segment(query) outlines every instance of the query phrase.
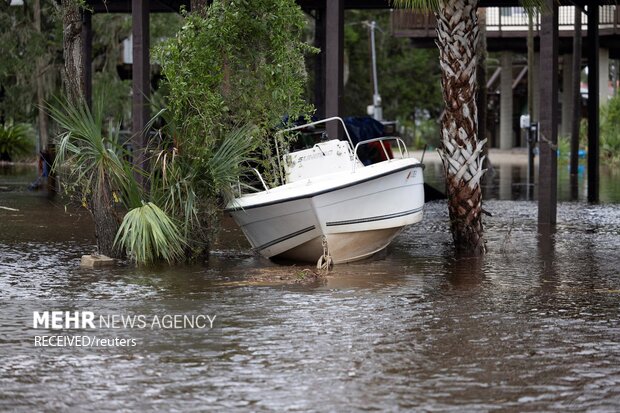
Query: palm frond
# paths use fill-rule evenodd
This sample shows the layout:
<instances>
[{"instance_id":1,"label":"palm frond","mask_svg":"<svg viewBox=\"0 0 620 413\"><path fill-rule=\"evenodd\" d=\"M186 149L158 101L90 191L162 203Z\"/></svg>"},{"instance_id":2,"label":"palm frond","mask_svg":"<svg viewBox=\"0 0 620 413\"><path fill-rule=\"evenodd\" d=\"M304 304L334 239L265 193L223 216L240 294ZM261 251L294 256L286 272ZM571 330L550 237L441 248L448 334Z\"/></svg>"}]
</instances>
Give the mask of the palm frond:
<instances>
[{"instance_id":1,"label":"palm frond","mask_svg":"<svg viewBox=\"0 0 620 413\"><path fill-rule=\"evenodd\" d=\"M439 0L392 0L393 5L398 8L409 9L413 10L426 11L436 11L439 7Z\"/></svg>"},{"instance_id":2,"label":"palm frond","mask_svg":"<svg viewBox=\"0 0 620 413\"><path fill-rule=\"evenodd\" d=\"M544 0L521 0L521 5L529 15L534 15L542 13L549 11L548 3Z\"/></svg>"},{"instance_id":3,"label":"palm frond","mask_svg":"<svg viewBox=\"0 0 620 413\"><path fill-rule=\"evenodd\" d=\"M255 142L252 138L252 132L255 128L251 125L247 125L234 130L225 135L219 146L213 155L208 161L207 167L209 176L211 180L215 194L224 196L224 198L230 199L233 195L231 187L238 181L240 176L243 174L247 164L251 160L250 153L255 147Z\"/></svg>"},{"instance_id":4,"label":"palm frond","mask_svg":"<svg viewBox=\"0 0 620 413\"><path fill-rule=\"evenodd\" d=\"M70 166L67 170L75 184L85 192L89 190L94 192L99 191L106 185L113 191L122 191L128 197L118 197L118 201L126 201L126 207L130 207L140 205L141 195L128 161L124 158L128 155L119 143L118 126L114 127L110 125L107 129L108 133L104 135L105 129L103 123L103 98L99 97L94 103L92 111L84 102L74 104L65 99L57 98L54 103L48 103L47 108L50 115L64 132L59 135L58 139L57 154L53 167L57 170L63 166Z\"/></svg>"},{"instance_id":5,"label":"palm frond","mask_svg":"<svg viewBox=\"0 0 620 413\"><path fill-rule=\"evenodd\" d=\"M198 197L195 191L194 184L197 179L197 173L195 169L183 159L176 155L176 149L170 150L162 150L153 157L151 177L150 178L151 190L150 195L152 200L159 205L166 211L178 217L182 218L184 231L187 235L189 229L194 225L198 223L197 206Z\"/></svg>"},{"instance_id":6,"label":"palm frond","mask_svg":"<svg viewBox=\"0 0 620 413\"><path fill-rule=\"evenodd\" d=\"M149 264L160 258L166 260L169 264L178 261L183 257L183 253L186 242L178 227L170 216L154 203L149 202L141 206L130 210L124 217L113 244L123 248L129 257L139 264Z\"/></svg>"},{"instance_id":7,"label":"palm frond","mask_svg":"<svg viewBox=\"0 0 620 413\"><path fill-rule=\"evenodd\" d=\"M439 0L392 0L392 4L397 8L425 11L434 11L439 9ZM543 12L549 9L546 0L521 0L522 7L529 13L532 14Z\"/></svg>"},{"instance_id":8,"label":"palm frond","mask_svg":"<svg viewBox=\"0 0 620 413\"><path fill-rule=\"evenodd\" d=\"M0 125L0 154L7 154L11 156L23 156L33 154L35 146L34 143L34 135L32 127L28 124L20 123L15 124L10 121Z\"/></svg>"}]
</instances>

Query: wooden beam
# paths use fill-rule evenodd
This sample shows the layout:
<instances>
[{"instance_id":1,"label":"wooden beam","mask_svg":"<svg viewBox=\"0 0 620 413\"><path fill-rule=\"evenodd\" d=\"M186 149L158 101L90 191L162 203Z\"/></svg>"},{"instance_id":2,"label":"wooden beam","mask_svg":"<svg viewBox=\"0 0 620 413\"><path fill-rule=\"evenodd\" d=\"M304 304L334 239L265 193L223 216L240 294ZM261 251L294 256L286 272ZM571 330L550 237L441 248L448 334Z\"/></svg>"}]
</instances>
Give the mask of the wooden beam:
<instances>
[{"instance_id":1,"label":"wooden beam","mask_svg":"<svg viewBox=\"0 0 620 413\"><path fill-rule=\"evenodd\" d=\"M340 116L342 112L343 80L344 35L344 0L327 0L325 11L325 68L325 117ZM330 122L327 126L327 132L330 138L340 138L343 129L335 122Z\"/></svg>"},{"instance_id":2,"label":"wooden beam","mask_svg":"<svg viewBox=\"0 0 620 413\"><path fill-rule=\"evenodd\" d=\"M588 18L588 31L587 35L588 41L588 47L587 51L588 57L588 142L587 165L587 196L588 202L598 202L599 198L599 93L599 42L598 23L599 19L598 10L598 6L589 4L587 12Z\"/></svg>"},{"instance_id":3,"label":"wooden beam","mask_svg":"<svg viewBox=\"0 0 620 413\"><path fill-rule=\"evenodd\" d=\"M538 218L539 225L552 225L556 223L557 215L557 153L558 101L558 45L559 41L558 28L558 6L556 0L546 0L547 10L543 12L541 26L540 55L540 116L539 139L540 156L539 167Z\"/></svg>"},{"instance_id":4,"label":"wooden beam","mask_svg":"<svg viewBox=\"0 0 620 413\"><path fill-rule=\"evenodd\" d=\"M149 113L148 99L150 94L150 70L149 47L149 0L132 0L132 41L133 53L132 76L132 138L133 160L135 166L139 168L145 168L145 152L146 142L144 129L148 121ZM136 176L142 176L138 174Z\"/></svg>"}]
</instances>

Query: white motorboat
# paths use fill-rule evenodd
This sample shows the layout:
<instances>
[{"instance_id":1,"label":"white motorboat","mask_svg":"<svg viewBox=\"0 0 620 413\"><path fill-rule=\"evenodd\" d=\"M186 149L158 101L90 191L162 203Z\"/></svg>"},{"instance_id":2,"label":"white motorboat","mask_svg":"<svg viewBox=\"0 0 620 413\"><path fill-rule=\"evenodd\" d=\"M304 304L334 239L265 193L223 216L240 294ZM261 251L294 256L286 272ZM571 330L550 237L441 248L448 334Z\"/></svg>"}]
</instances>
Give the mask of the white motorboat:
<instances>
[{"instance_id":1,"label":"white motorboat","mask_svg":"<svg viewBox=\"0 0 620 413\"><path fill-rule=\"evenodd\" d=\"M417 159L409 157L404 142L399 138L387 137L363 141L354 145L342 119L336 117L291 128L277 133L306 128L330 121L340 121L349 141L331 140L318 143L311 148L293 152L284 156L280 173L285 184L269 189L260 174L256 171L263 185L263 191L240 196L228 203L227 210L242 230L254 249L266 258L279 257L298 261L313 262L328 256L334 264L350 262L366 258L384 249L403 228L422 220L424 203L423 166ZM358 149L365 145L379 145L387 160L366 166L359 160ZM391 156L390 141L396 142L398 156Z\"/></svg>"}]
</instances>

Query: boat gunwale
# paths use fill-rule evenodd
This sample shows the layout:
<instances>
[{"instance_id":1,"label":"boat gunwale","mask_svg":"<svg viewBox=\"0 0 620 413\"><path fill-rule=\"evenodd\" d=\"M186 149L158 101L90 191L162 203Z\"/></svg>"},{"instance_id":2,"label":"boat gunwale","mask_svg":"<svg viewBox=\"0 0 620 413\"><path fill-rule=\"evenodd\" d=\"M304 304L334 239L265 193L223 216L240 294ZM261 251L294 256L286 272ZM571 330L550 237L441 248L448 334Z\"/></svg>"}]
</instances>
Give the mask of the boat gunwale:
<instances>
[{"instance_id":1,"label":"boat gunwale","mask_svg":"<svg viewBox=\"0 0 620 413\"><path fill-rule=\"evenodd\" d=\"M282 203L311 198L331 192L361 184L390 175L391 174L412 168L419 168L424 169L424 164L418 162L417 164L403 166L395 169L383 172L379 174L370 176L363 179L357 180L341 185L314 192L306 194L270 201L252 205L234 207L230 208L225 208L224 211L228 213L241 211L274 205Z\"/></svg>"}]
</instances>

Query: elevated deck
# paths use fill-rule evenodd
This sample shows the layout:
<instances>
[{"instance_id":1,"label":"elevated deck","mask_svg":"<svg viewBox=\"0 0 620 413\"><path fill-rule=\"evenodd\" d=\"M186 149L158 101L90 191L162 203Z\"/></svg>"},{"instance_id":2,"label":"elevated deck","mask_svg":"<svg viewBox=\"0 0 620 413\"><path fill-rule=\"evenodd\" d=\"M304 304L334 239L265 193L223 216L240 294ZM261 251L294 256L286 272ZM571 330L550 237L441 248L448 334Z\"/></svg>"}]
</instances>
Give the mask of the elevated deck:
<instances>
[{"instance_id":1,"label":"elevated deck","mask_svg":"<svg viewBox=\"0 0 620 413\"><path fill-rule=\"evenodd\" d=\"M528 15L522 7L488 7L483 9L486 13L486 33L489 50L525 50L528 31ZM392 34L397 37L411 38L420 46L434 46L436 19L432 13L395 9L392 13L391 26ZM599 7L599 34L602 47L609 48L613 58L620 55L620 5L606 5ZM568 40L574 36L574 26L575 6L560 6L558 18L559 23L558 30L561 46L565 41L567 47L572 45ZM540 39L541 23L541 17L539 13L533 18L534 34L536 39ZM587 30L588 16L584 13L582 17L582 35L587 38Z\"/></svg>"}]
</instances>

